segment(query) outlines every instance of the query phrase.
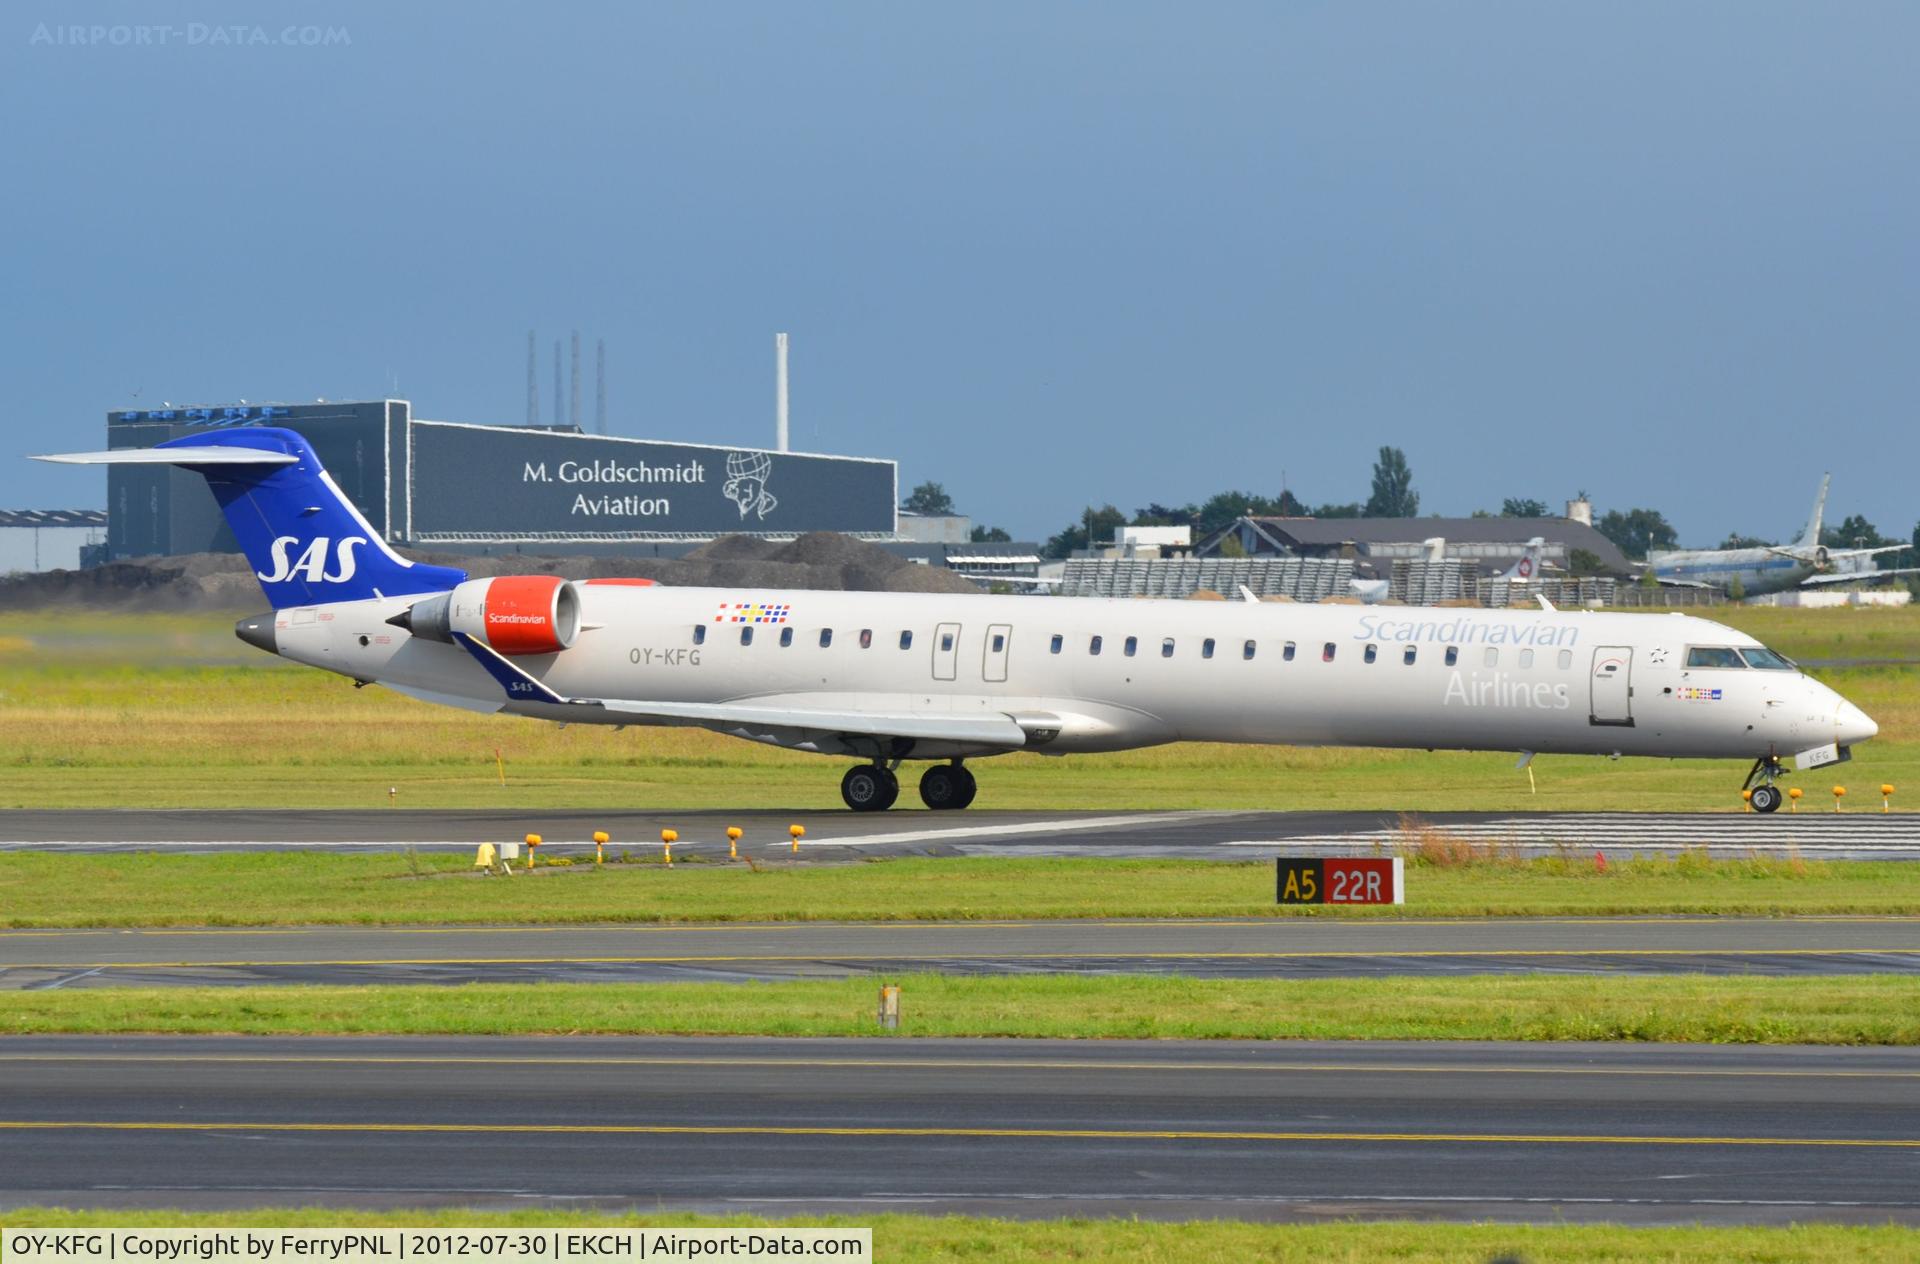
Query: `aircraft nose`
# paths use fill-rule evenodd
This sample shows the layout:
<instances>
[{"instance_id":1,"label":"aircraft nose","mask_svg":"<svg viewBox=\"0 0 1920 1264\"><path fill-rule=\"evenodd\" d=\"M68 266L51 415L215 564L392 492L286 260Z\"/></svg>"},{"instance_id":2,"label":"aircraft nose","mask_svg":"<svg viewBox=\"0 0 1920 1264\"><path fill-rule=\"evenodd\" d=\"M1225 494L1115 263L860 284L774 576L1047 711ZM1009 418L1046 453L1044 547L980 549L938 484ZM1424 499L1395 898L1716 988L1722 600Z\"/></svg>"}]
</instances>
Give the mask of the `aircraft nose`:
<instances>
[{"instance_id":1,"label":"aircraft nose","mask_svg":"<svg viewBox=\"0 0 1920 1264\"><path fill-rule=\"evenodd\" d=\"M235 626L235 635L247 644L270 653L277 653L277 637L275 627L275 614L269 613L240 619Z\"/></svg>"},{"instance_id":2,"label":"aircraft nose","mask_svg":"<svg viewBox=\"0 0 1920 1264\"><path fill-rule=\"evenodd\" d=\"M1841 700L1836 715L1836 742L1842 746L1869 740L1879 732L1877 723L1851 702Z\"/></svg>"}]
</instances>

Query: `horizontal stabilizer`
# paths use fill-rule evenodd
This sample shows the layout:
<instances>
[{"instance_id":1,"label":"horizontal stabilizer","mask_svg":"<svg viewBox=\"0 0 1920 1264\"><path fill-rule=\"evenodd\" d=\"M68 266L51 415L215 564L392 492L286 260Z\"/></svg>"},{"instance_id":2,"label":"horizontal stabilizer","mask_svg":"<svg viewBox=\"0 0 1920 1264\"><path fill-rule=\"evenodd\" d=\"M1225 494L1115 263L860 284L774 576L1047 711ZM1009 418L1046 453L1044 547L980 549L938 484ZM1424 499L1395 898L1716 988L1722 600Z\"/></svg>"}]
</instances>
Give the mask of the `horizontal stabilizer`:
<instances>
[{"instance_id":1,"label":"horizontal stabilizer","mask_svg":"<svg viewBox=\"0 0 1920 1264\"><path fill-rule=\"evenodd\" d=\"M279 465L296 464L301 459L296 454L230 446L187 446L176 447L134 448L93 452L39 455L31 459L54 463L85 464L257 465Z\"/></svg>"}]
</instances>

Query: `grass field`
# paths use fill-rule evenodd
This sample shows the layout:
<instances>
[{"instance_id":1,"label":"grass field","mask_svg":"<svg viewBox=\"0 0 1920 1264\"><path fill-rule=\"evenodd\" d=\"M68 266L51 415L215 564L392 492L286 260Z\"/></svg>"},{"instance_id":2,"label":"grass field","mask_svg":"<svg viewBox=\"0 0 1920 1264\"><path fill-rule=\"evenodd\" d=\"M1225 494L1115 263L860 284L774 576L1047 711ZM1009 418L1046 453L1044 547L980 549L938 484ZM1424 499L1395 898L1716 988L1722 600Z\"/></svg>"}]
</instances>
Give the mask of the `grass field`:
<instances>
[{"instance_id":1,"label":"grass field","mask_svg":"<svg viewBox=\"0 0 1920 1264\"><path fill-rule=\"evenodd\" d=\"M821 808L838 806L839 763L690 730L569 728L435 707L261 655L231 637L231 616L86 614L68 611L0 613L0 807L387 806L390 787L403 807ZM1509 755L1192 745L1107 755L1054 758L1017 754L981 764L982 806L1025 809L1284 808L1737 810L1744 767L1734 763L1549 757L1536 761L1537 794ZM1829 783L1913 785L1920 806L1920 609L1809 611L1738 608L1722 616L1799 658L1881 662L1818 672L1880 721L1883 736L1861 748L1851 766L1802 779L1822 802ZM506 764L506 786L496 776L496 749Z\"/></svg>"},{"instance_id":2,"label":"grass field","mask_svg":"<svg viewBox=\"0 0 1920 1264\"><path fill-rule=\"evenodd\" d=\"M1900 975L1791 978L1672 976L1481 976L1298 980L1046 975L981 977L922 974L887 978L902 985L902 1037L1133 1039L1633 1041L1907 1046L1920 1043L1920 978ZM0 1033L331 1035L725 1035L787 1037L874 1036L875 979L853 978L765 983L657 983L644 986L575 984L359 987L122 988L13 992L0 1009Z\"/></svg>"},{"instance_id":3,"label":"grass field","mask_svg":"<svg viewBox=\"0 0 1920 1264\"><path fill-rule=\"evenodd\" d=\"M1409 866L1406 905L1347 909L1275 905L1271 864L1087 859L902 859L829 866L759 866L740 864L584 864L505 879L474 876L467 857L447 854L215 853L0 854L0 925L17 927L327 924L962 920L1082 917L1200 917L1596 915L1617 913L1920 914L1920 864L1708 859L1694 852L1672 859L1617 860L1600 873L1589 856Z\"/></svg>"},{"instance_id":4,"label":"grass field","mask_svg":"<svg viewBox=\"0 0 1920 1264\"><path fill-rule=\"evenodd\" d=\"M200 1212L23 1208L6 1214L8 1228L397 1228L586 1229L598 1227L763 1227L778 1224L872 1227L875 1259L893 1264L1038 1264L1044 1262L1170 1264L1368 1264L1385 1259L1400 1264L1477 1264L1504 1259L1537 1264L1622 1264L1627 1261L1691 1264L1762 1261L1772 1264L1903 1264L1920 1256L1920 1230L1891 1226L1798 1225L1774 1228L1627 1228L1605 1225L1454 1225L1423 1223L1263 1225L1217 1220L1177 1223L1106 1220L1012 1221L965 1217L861 1216L783 1220L674 1214L619 1215L603 1213L533 1210L504 1213L451 1210L370 1212L327 1208Z\"/></svg>"}]
</instances>

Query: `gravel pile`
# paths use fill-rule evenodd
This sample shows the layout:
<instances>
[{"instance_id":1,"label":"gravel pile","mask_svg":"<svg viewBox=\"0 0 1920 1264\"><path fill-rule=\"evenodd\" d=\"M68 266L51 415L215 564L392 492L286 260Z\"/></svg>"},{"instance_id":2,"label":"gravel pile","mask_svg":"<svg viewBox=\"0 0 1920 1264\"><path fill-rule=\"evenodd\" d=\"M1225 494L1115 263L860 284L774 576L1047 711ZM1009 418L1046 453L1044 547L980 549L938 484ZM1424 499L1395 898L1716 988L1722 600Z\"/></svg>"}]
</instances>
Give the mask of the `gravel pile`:
<instances>
[{"instance_id":1,"label":"gravel pile","mask_svg":"<svg viewBox=\"0 0 1920 1264\"><path fill-rule=\"evenodd\" d=\"M481 557L402 551L415 560L463 568L476 578L506 574L559 574L574 578L640 577L679 587L773 588L854 591L977 593L982 589L947 569L910 563L875 545L833 533L813 533L783 544L746 537L724 537L680 559L556 557L516 555ZM235 610L261 607L264 598L244 557L231 554L197 554L122 562L83 571L56 571L0 577L0 609L69 606L137 611Z\"/></svg>"}]
</instances>

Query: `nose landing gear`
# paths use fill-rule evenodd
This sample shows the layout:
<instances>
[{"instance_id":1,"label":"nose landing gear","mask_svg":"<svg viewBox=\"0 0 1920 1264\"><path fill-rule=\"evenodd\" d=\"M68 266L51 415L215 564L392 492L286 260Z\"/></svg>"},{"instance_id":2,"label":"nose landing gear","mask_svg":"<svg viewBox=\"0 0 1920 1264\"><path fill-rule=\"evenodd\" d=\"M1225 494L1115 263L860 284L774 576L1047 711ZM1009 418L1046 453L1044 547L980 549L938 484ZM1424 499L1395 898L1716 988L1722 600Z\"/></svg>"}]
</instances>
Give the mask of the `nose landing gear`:
<instances>
[{"instance_id":1,"label":"nose landing gear","mask_svg":"<svg viewBox=\"0 0 1920 1264\"><path fill-rule=\"evenodd\" d=\"M1755 812L1765 814L1777 811L1785 795L1776 784L1777 779L1785 774L1786 770L1777 757L1768 756L1756 760L1746 779L1742 789L1750 789L1749 804ZM1755 785L1757 779L1761 784Z\"/></svg>"}]
</instances>

